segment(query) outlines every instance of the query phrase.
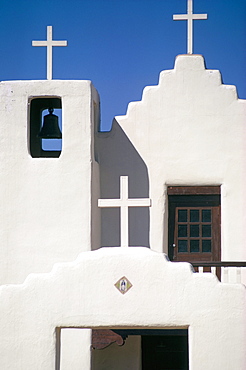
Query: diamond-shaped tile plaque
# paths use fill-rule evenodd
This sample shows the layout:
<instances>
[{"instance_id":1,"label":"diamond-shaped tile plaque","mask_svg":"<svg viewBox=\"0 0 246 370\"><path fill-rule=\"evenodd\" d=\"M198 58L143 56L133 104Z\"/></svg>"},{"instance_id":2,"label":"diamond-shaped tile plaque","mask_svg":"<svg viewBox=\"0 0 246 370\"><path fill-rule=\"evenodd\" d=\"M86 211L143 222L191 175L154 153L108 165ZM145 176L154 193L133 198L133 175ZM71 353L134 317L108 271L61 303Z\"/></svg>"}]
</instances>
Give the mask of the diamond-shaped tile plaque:
<instances>
[{"instance_id":1,"label":"diamond-shaped tile plaque","mask_svg":"<svg viewBox=\"0 0 246 370\"><path fill-rule=\"evenodd\" d=\"M114 284L117 289L123 294L125 294L132 286L131 282L124 276L121 278Z\"/></svg>"}]
</instances>

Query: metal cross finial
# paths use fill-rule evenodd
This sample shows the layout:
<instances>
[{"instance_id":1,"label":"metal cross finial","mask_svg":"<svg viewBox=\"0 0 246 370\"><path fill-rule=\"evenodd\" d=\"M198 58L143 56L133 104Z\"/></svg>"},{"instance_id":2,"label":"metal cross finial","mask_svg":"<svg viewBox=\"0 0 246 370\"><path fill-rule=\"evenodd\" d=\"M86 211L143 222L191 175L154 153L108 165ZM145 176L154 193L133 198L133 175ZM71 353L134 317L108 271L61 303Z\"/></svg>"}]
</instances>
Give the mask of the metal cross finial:
<instances>
[{"instance_id":1,"label":"metal cross finial","mask_svg":"<svg viewBox=\"0 0 246 370\"><path fill-rule=\"evenodd\" d=\"M52 47L55 46L67 46L67 41L56 41L52 40L52 26L47 26L47 41L32 41L32 46L46 46L47 48L47 79L50 80L52 79Z\"/></svg>"},{"instance_id":2,"label":"metal cross finial","mask_svg":"<svg viewBox=\"0 0 246 370\"><path fill-rule=\"evenodd\" d=\"M188 54L192 54L193 52L193 20L203 20L207 19L207 14L193 14L193 0L187 0L188 4L187 5L187 14L173 15L173 20L187 20L187 39L188 37L187 44L187 52Z\"/></svg>"},{"instance_id":3,"label":"metal cross finial","mask_svg":"<svg viewBox=\"0 0 246 370\"><path fill-rule=\"evenodd\" d=\"M128 219L129 221L128 208L131 207L151 207L151 200L148 198L128 198L128 176L120 176L120 199L98 199L98 207L102 207L107 208L115 207L120 208L120 218L121 240L121 247L129 247L129 240Z\"/></svg>"}]
</instances>

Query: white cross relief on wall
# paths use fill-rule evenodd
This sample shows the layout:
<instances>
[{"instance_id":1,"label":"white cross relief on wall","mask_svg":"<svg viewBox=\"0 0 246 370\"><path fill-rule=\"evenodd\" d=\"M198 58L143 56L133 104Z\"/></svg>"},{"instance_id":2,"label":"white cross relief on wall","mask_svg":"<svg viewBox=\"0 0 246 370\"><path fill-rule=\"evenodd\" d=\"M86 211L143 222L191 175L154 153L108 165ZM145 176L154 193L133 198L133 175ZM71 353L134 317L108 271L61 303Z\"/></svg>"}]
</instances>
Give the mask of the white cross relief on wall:
<instances>
[{"instance_id":1,"label":"white cross relief on wall","mask_svg":"<svg viewBox=\"0 0 246 370\"><path fill-rule=\"evenodd\" d=\"M187 14L185 14L173 15L173 20L187 20L187 52L188 54L192 54L193 52L193 20L203 20L207 19L207 14L193 14L193 0L187 0Z\"/></svg>"},{"instance_id":2,"label":"white cross relief on wall","mask_svg":"<svg viewBox=\"0 0 246 370\"><path fill-rule=\"evenodd\" d=\"M147 198L128 198L128 176L120 176L120 199L98 199L98 207L105 208L120 208L120 232L121 238L120 247L129 247L129 218L128 207L151 207L151 199Z\"/></svg>"},{"instance_id":3,"label":"white cross relief on wall","mask_svg":"<svg viewBox=\"0 0 246 370\"><path fill-rule=\"evenodd\" d=\"M67 42L66 40L62 41L56 41L52 40L52 26L47 26L47 41L32 41L32 46L43 46L47 47L47 79L50 80L52 79L52 47L55 46L67 46Z\"/></svg>"}]
</instances>

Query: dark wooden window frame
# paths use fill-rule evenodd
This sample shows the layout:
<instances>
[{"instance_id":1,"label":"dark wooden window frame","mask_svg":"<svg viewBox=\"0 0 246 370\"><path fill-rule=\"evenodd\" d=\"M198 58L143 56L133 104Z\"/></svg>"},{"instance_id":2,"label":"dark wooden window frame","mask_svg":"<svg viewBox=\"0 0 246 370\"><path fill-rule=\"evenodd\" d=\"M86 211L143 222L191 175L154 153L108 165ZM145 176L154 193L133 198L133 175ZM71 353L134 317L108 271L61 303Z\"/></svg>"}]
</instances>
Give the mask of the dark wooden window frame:
<instances>
[{"instance_id":1,"label":"dark wooden window frame","mask_svg":"<svg viewBox=\"0 0 246 370\"><path fill-rule=\"evenodd\" d=\"M170 195L221 195L220 186L168 186L167 189L167 194Z\"/></svg>"},{"instance_id":2,"label":"dark wooden window frame","mask_svg":"<svg viewBox=\"0 0 246 370\"><path fill-rule=\"evenodd\" d=\"M168 222L168 253L170 260L173 260L173 254L174 250L173 246L174 240L174 225L175 215L175 211L176 207L203 207L220 206L220 186L168 186L167 189L169 209ZM215 256L216 261L221 261L221 257L220 236L216 242L218 245L218 250ZM219 225L220 227L220 220Z\"/></svg>"}]
</instances>

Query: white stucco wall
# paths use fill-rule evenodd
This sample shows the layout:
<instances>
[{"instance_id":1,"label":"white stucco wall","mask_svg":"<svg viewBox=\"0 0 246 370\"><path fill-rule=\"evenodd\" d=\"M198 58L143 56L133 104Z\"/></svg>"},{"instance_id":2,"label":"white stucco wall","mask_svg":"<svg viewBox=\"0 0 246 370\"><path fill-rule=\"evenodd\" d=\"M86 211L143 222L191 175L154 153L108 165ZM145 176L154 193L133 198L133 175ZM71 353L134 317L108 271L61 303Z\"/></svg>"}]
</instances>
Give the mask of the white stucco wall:
<instances>
[{"instance_id":1,"label":"white stucco wall","mask_svg":"<svg viewBox=\"0 0 246 370\"><path fill-rule=\"evenodd\" d=\"M244 187L245 171L245 130L246 102L237 99L235 87L222 85L219 71L205 70L202 56L184 56L177 57L174 70L161 72L159 86L145 88L141 102L131 103L126 116L116 118L112 133L99 135L94 144L94 130L97 122L98 96L90 81L26 81L0 82L0 101L2 134L0 140L0 226L0 284L21 283L32 272L22 285L1 285L0 290L0 317L1 333L0 368L4 370L54 370L59 361L61 370L80 369L89 370L91 366L90 328L189 328L189 354L191 370L237 369L244 370L246 366L245 287L241 285L220 284L212 274L193 274L190 265L167 262L165 255L153 251L167 251L167 205L166 186L171 185L222 185L222 260L244 260L246 256L244 245L244 232L246 224ZM129 175L129 197L151 197L153 206L140 215L136 209L130 212L130 240L133 245L148 245L152 248L106 248L91 252L100 246L100 221L97 201L99 197L119 197L119 175ZM60 158L31 158L28 149L28 103L32 97L61 96L63 115L63 148ZM112 245L119 236L118 214L109 224L106 209L102 215L102 239ZM121 276L126 276L134 286L124 296L113 286ZM61 357L57 355L57 343L56 328L62 328ZM99 192L99 161L101 188ZM139 364L139 352L134 364Z\"/></svg>"},{"instance_id":2,"label":"white stucco wall","mask_svg":"<svg viewBox=\"0 0 246 370\"><path fill-rule=\"evenodd\" d=\"M89 345L84 345L91 342L91 329L66 328L62 328L60 334L60 367L54 370L77 370L90 369L91 365L91 349Z\"/></svg>"},{"instance_id":3,"label":"white stucco wall","mask_svg":"<svg viewBox=\"0 0 246 370\"><path fill-rule=\"evenodd\" d=\"M91 249L92 233L93 228L93 241L94 247L99 247L100 229L92 225L92 212L94 222L98 225L99 212L96 204L99 194L99 188L98 181L92 181L92 177L98 178L98 166L94 159L94 115L99 109L99 98L90 81L13 81L0 83L1 136L0 165L0 201L1 205L0 218L0 284L22 282L30 272L41 272L50 271L55 262L74 260L81 251ZM32 158L29 152L28 134L29 114L29 104L32 97L51 97L56 96L61 97L62 105L63 135L63 148L60 158Z\"/></svg>"},{"instance_id":4,"label":"white stucco wall","mask_svg":"<svg viewBox=\"0 0 246 370\"><path fill-rule=\"evenodd\" d=\"M2 370L55 370L56 340L55 331L56 327L107 328L137 328L189 328L189 352L190 370L238 369L244 370L246 365L245 298L245 286L238 284L221 284L213 274L194 274L189 264L167 262L165 255L151 251L147 248L103 248L97 251L81 253L75 262L56 264L51 273L30 275L23 285L4 286L0 288L0 323L1 327L0 344L1 351L0 364ZM133 285L131 289L123 295L113 286L122 276L126 276ZM90 334L81 342L82 360L84 364L89 363ZM90 370L89 365L82 370Z\"/></svg>"},{"instance_id":5,"label":"white stucco wall","mask_svg":"<svg viewBox=\"0 0 246 370\"><path fill-rule=\"evenodd\" d=\"M116 117L111 134L101 135L100 143L102 147L101 166L108 175L101 174L101 193L107 195L107 189L117 186L119 175L129 175L130 186L134 190L135 183L139 182L138 194L134 193L135 197L149 196L152 200L152 206L150 210L150 227L149 243L150 247L158 251L163 251L167 253L168 247L167 218L167 197L166 190L168 185L185 185L189 186L216 185L221 185L222 232L222 260L246 260L245 240L246 218L245 210L246 206L245 186L246 174L245 160L246 156L246 102L237 98L237 94L235 86L222 85L220 71L205 69L203 56L197 55L181 55L176 58L174 70L161 71L159 85L146 87L143 92L142 101L130 103L126 115ZM136 243L130 245L146 245L141 243L143 230L138 225L139 216L132 219ZM108 223L105 229L109 235L113 235L116 228ZM130 146L136 150L130 161L128 153ZM115 159L124 139L124 149L121 150L121 158ZM105 245L116 245L114 241L106 237ZM140 174L139 165L140 161L146 168ZM148 193L141 191L145 182ZM114 140L118 142L114 146L110 143Z\"/></svg>"}]
</instances>

